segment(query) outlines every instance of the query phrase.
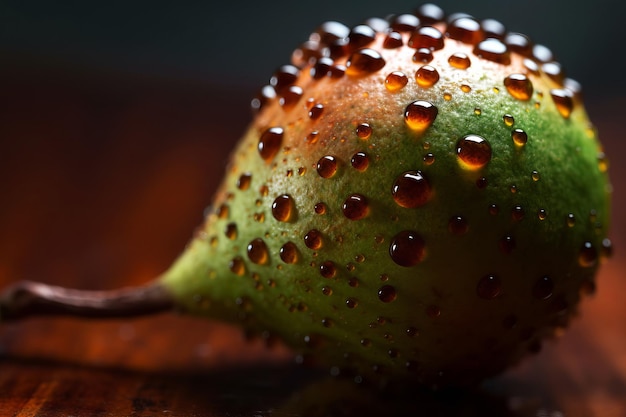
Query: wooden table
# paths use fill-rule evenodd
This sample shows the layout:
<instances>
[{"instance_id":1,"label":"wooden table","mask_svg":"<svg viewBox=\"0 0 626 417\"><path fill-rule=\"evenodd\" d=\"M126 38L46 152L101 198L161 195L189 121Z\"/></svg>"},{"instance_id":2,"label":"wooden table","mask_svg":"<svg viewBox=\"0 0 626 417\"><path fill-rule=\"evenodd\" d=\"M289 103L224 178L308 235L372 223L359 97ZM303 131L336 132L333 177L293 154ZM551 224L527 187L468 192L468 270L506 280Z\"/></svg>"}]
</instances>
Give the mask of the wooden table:
<instances>
[{"instance_id":1,"label":"wooden table","mask_svg":"<svg viewBox=\"0 0 626 417\"><path fill-rule=\"evenodd\" d=\"M584 300L583 313L557 343L547 343L539 354L475 391L435 394L386 392L378 393L293 365L289 350L279 344L268 346L261 340L245 340L238 330L219 323L168 314L131 320L85 321L63 318L39 318L0 326L0 416L312 416L393 415L475 416L626 417L626 288L625 165L626 145L620 136L626 98L601 98L589 104L612 161L615 197L613 234L616 255L602 267L596 296ZM249 120L247 91L224 91L212 86L191 86L155 80L118 78L108 75L26 72L7 74L14 83L0 94L0 288L19 279L34 279L67 286L102 289L142 283L164 270L179 252L198 223L224 168L224 159Z\"/></svg>"}]
</instances>

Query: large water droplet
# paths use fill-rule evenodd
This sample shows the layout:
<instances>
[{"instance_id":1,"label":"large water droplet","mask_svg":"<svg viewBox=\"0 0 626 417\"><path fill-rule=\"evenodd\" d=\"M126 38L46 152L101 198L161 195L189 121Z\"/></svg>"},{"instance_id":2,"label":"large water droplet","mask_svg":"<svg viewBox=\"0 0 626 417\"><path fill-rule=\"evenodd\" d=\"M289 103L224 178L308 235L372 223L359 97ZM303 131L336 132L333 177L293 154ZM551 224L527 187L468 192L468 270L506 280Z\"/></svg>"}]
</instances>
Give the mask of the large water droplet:
<instances>
[{"instance_id":1,"label":"large water droplet","mask_svg":"<svg viewBox=\"0 0 626 417\"><path fill-rule=\"evenodd\" d=\"M266 264L269 260L269 251L264 241L260 238L256 238L249 243L247 247L247 252L249 259L253 262L257 264Z\"/></svg>"},{"instance_id":2,"label":"large water droplet","mask_svg":"<svg viewBox=\"0 0 626 417\"><path fill-rule=\"evenodd\" d=\"M351 220L358 220L362 219L368 215L369 211L369 205L366 198L362 195L358 194L353 194L347 198L344 202L342 206L343 213L345 217Z\"/></svg>"},{"instance_id":3,"label":"large water droplet","mask_svg":"<svg viewBox=\"0 0 626 417\"><path fill-rule=\"evenodd\" d=\"M504 79L504 85L509 93L515 98L524 101L529 100L532 96L534 89L531 81L524 75L515 73L511 74Z\"/></svg>"},{"instance_id":4,"label":"large water droplet","mask_svg":"<svg viewBox=\"0 0 626 417\"><path fill-rule=\"evenodd\" d=\"M403 73L399 71L394 71L387 75L385 82L385 86L388 91L393 92L400 90L406 86L408 82L408 77Z\"/></svg>"},{"instance_id":5,"label":"large water droplet","mask_svg":"<svg viewBox=\"0 0 626 417\"><path fill-rule=\"evenodd\" d=\"M367 154L363 152L356 152L351 158L351 166L361 172L366 171L369 165L369 158Z\"/></svg>"},{"instance_id":6,"label":"large water droplet","mask_svg":"<svg viewBox=\"0 0 626 417\"><path fill-rule=\"evenodd\" d=\"M240 276L244 274L245 272L245 264L242 258L240 257L234 257L229 263L229 269L234 273Z\"/></svg>"},{"instance_id":7,"label":"large water droplet","mask_svg":"<svg viewBox=\"0 0 626 417\"><path fill-rule=\"evenodd\" d=\"M510 58L510 52L505 44L499 40L494 38L489 38L480 42L474 49L473 53L483 59L484 59L504 65L509 65L511 61Z\"/></svg>"},{"instance_id":8,"label":"large water droplet","mask_svg":"<svg viewBox=\"0 0 626 417\"><path fill-rule=\"evenodd\" d=\"M271 127L264 132L261 136L258 143L258 151L261 157L267 162L274 158L277 153L282 145L284 130L280 127Z\"/></svg>"},{"instance_id":9,"label":"large water droplet","mask_svg":"<svg viewBox=\"0 0 626 417\"><path fill-rule=\"evenodd\" d=\"M321 158L320 158L317 164L317 171L320 176L324 178L330 178L336 173L338 164L337 159L333 156L327 155Z\"/></svg>"},{"instance_id":10,"label":"large water droplet","mask_svg":"<svg viewBox=\"0 0 626 417\"><path fill-rule=\"evenodd\" d=\"M286 222L290 220L294 209L294 200L290 195L284 194L277 197L274 201L272 205L272 211L273 217L277 220L282 222Z\"/></svg>"},{"instance_id":11,"label":"large water droplet","mask_svg":"<svg viewBox=\"0 0 626 417\"><path fill-rule=\"evenodd\" d=\"M357 136L361 139L369 139L372 133L372 127L367 123L362 123L357 126L356 131Z\"/></svg>"},{"instance_id":12,"label":"large water droplet","mask_svg":"<svg viewBox=\"0 0 626 417\"><path fill-rule=\"evenodd\" d=\"M396 178L392 187L391 192L395 202L402 207L409 208L414 208L424 205L429 199L432 193L432 190L430 184L420 171L406 171Z\"/></svg>"},{"instance_id":13,"label":"large water droplet","mask_svg":"<svg viewBox=\"0 0 626 417\"><path fill-rule=\"evenodd\" d=\"M325 261L320 264L319 269L321 275L326 278L332 278L336 275L337 271L337 269L333 261Z\"/></svg>"},{"instance_id":14,"label":"large water droplet","mask_svg":"<svg viewBox=\"0 0 626 417\"><path fill-rule=\"evenodd\" d=\"M416 49L421 48L426 48L432 50L438 50L444 48L444 41L442 33L434 27L430 26L423 26L413 32L408 42L408 46Z\"/></svg>"},{"instance_id":15,"label":"large water droplet","mask_svg":"<svg viewBox=\"0 0 626 417\"><path fill-rule=\"evenodd\" d=\"M492 152L490 144L485 139L477 135L471 134L463 137L456 143L456 152L459 159L463 166L472 169L478 169L484 167L491 160Z\"/></svg>"},{"instance_id":16,"label":"large water droplet","mask_svg":"<svg viewBox=\"0 0 626 417\"><path fill-rule=\"evenodd\" d=\"M296 245L292 242L287 242L280 248L279 255L282 261L288 264L293 264L297 262L298 258L298 250Z\"/></svg>"},{"instance_id":17,"label":"large water droplet","mask_svg":"<svg viewBox=\"0 0 626 417\"><path fill-rule=\"evenodd\" d=\"M388 49L395 49L403 46L403 45L402 35L397 32L393 31L389 33L388 33L385 38L383 42L383 48Z\"/></svg>"},{"instance_id":18,"label":"large water droplet","mask_svg":"<svg viewBox=\"0 0 626 417\"><path fill-rule=\"evenodd\" d=\"M423 100L419 100L411 103L405 108L404 116L406 124L412 129L422 131L428 128L433 123L437 116L438 112L438 108L431 103Z\"/></svg>"},{"instance_id":19,"label":"large water droplet","mask_svg":"<svg viewBox=\"0 0 626 417\"><path fill-rule=\"evenodd\" d=\"M570 115L573 109L574 102L572 93L566 89L553 89L549 91L559 113L565 118L569 118Z\"/></svg>"},{"instance_id":20,"label":"large water droplet","mask_svg":"<svg viewBox=\"0 0 626 417\"><path fill-rule=\"evenodd\" d=\"M396 300L397 296L397 292L395 288L393 286L389 285L385 285L378 289L378 298L382 301L386 303L392 302Z\"/></svg>"},{"instance_id":21,"label":"large water droplet","mask_svg":"<svg viewBox=\"0 0 626 417\"><path fill-rule=\"evenodd\" d=\"M385 61L380 54L380 53L372 49L366 48L355 51L352 55L351 55L347 63L346 73L351 76L363 76L381 70L385 65Z\"/></svg>"},{"instance_id":22,"label":"large water droplet","mask_svg":"<svg viewBox=\"0 0 626 417\"><path fill-rule=\"evenodd\" d=\"M321 232L315 229L313 229L306 233L304 237L304 241L306 246L311 249L316 250L322 247L323 241Z\"/></svg>"},{"instance_id":23,"label":"large water droplet","mask_svg":"<svg viewBox=\"0 0 626 417\"><path fill-rule=\"evenodd\" d=\"M448 63L453 67L459 69L465 69L469 68L471 64L471 60L466 54L461 52L458 52L451 55L448 59Z\"/></svg>"},{"instance_id":24,"label":"large water droplet","mask_svg":"<svg viewBox=\"0 0 626 417\"><path fill-rule=\"evenodd\" d=\"M425 65L421 67L416 71L415 78L417 83L420 87L427 88L431 87L436 84L440 77L438 71L433 67L429 65Z\"/></svg>"},{"instance_id":25,"label":"large water droplet","mask_svg":"<svg viewBox=\"0 0 626 417\"><path fill-rule=\"evenodd\" d=\"M598 255L597 251L591 242L587 241L583 245L580 249L578 259L580 266L585 267L592 267L596 265L598 259Z\"/></svg>"},{"instance_id":26,"label":"large water droplet","mask_svg":"<svg viewBox=\"0 0 626 417\"><path fill-rule=\"evenodd\" d=\"M406 230L399 233L394 236L389 247L390 256L395 263L401 266L408 267L416 265L424 258L425 252L425 243L421 236L415 232Z\"/></svg>"},{"instance_id":27,"label":"large water droplet","mask_svg":"<svg viewBox=\"0 0 626 417\"><path fill-rule=\"evenodd\" d=\"M527 142L528 138L527 134L524 130L520 129L516 129L512 130L511 135L513 141L515 145L519 147L523 147Z\"/></svg>"}]
</instances>

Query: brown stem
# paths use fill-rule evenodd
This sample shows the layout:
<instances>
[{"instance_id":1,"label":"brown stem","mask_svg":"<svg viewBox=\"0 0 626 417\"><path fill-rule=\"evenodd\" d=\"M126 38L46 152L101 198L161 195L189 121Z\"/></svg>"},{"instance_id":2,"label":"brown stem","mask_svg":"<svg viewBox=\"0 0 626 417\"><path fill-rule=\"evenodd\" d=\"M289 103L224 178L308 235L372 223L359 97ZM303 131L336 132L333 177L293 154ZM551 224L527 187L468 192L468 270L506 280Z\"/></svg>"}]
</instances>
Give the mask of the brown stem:
<instances>
[{"instance_id":1,"label":"brown stem","mask_svg":"<svg viewBox=\"0 0 626 417\"><path fill-rule=\"evenodd\" d=\"M23 281L15 284L0 294L0 321L19 319L31 315L66 315L91 318L106 318L138 316L170 310L174 307L172 295L167 290L159 281L155 281L145 286L103 291L76 290L29 281Z\"/></svg>"}]
</instances>

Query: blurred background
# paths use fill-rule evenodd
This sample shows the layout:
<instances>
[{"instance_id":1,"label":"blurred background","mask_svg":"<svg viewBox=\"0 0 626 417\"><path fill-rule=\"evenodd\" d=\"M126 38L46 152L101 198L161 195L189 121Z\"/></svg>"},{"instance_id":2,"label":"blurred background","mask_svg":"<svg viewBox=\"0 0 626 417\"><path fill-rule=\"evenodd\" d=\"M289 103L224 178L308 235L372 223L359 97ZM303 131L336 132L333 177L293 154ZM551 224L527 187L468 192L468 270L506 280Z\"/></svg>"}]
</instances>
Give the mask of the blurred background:
<instances>
[{"instance_id":1,"label":"blurred background","mask_svg":"<svg viewBox=\"0 0 626 417\"><path fill-rule=\"evenodd\" d=\"M324 20L337 20L352 26L370 17L408 12L421 3L402 0L229 1L176 2L0 0L0 288L20 279L40 280L61 285L98 289L143 283L162 272L182 250L199 222L221 177L228 154L252 118L248 102L278 66L289 62L291 52ZM566 410L568 416L621 415L620 403L626 395L626 338L623 333L626 310L614 294L625 294L626 202L623 113L626 103L626 29L626 2L615 0L576 2L569 0L485 0L473 2L448 0L436 2L448 13L464 11L479 19L493 18L551 48L569 76L582 83L587 108L609 156L614 187L614 219L611 236L617 254L601 271L597 295L587 302L582 319L564 337L561 349L546 348L537 359L504 379L504 389L533 399L535 406ZM25 323L0 326L0 358L32 358L146 371L193 370L262 357L281 360L288 356L284 348L267 352L261 345L232 345L236 332L208 323L168 316L156 320L87 324L79 321L34 319ZM7 390L7 364L0 363L0 388ZM29 381L36 385L41 377L35 369ZM593 401L585 403L585 392L593 393ZM281 388L289 396L290 383ZM12 370L24 374L24 366Z\"/></svg>"}]
</instances>

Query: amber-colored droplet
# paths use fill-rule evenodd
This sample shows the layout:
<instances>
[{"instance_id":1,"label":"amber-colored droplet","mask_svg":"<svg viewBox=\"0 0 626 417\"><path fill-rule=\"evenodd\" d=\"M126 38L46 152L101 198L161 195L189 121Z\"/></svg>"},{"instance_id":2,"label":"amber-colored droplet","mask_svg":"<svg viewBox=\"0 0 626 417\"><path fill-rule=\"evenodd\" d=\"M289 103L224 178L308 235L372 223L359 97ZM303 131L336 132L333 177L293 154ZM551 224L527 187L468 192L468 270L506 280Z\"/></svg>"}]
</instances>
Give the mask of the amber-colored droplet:
<instances>
[{"instance_id":1,"label":"amber-colored droplet","mask_svg":"<svg viewBox=\"0 0 626 417\"><path fill-rule=\"evenodd\" d=\"M408 327L405 332L408 337L414 337L419 335L419 334L418 330L414 327Z\"/></svg>"},{"instance_id":2,"label":"amber-colored droplet","mask_svg":"<svg viewBox=\"0 0 626 417\"><path fill-rule=\"evenodd\" d=\"M511 211L511 215L512 219L516 221L520 221L524 218L525 212L522 206L520 205L514 205Z\"/></svg>"},{"instance_id":3,"label":"amber-colored droplet","mask_svg":"<svg viewBox=\"0 0 626 417\"><path fill-rule=\"evenodd\" d=\"M422 131L428 128L433 123L437 116L438 112L438 108L431 103L423 100L419 100L411 103L406 107L404 114L404 118L407 125L412 129Z\"/></svg>"},{"instance_id":4,"label":"amber-colored droplet","mask_svg":"<svg viewBox=\"0 0 626 417\"><path fill-rule=\"evenodd\" d=\"M248 189L250 185L252 178L252 174L248 173L243 173L239 178L236 185L238 189L243 191Z\"/></svg>"},{"instance_id":5,"label":"amber-colored droplet","mask_svg":"<svg viewBox=\"0 0 626 417\"><path fill-rule=\"evenodd\" d=\"M367 48L356 50L347 61L346 73L350 76L363 76L381 70L385 65L385 61L378 51Z\"/></svg>"},{"instance_id":6,"label":"amber-colored droplet","mask_svg":"<svg viewBox=\"0 0 626 417\"><path fill-rule=\"evenodd\" d=\"M270 84L274 89L279 94L288 87L293 85L297 80L299 76L300 70L296 67L292 65L283 65L275 71L270 80Z\"/></svg>"},{"instance_id":7,"label":"amber-colored droplet","mask_svg":"<svg viewBox=\"0 0 626 417\"><path fill-rule=\"evenodd\" d=\"M511 51L516 52L522 55L527 57L531 55L532 51L532 43L526 35L519 33L514 32L510 32L505 36L504 41L505 43Z\"/></svg>"},{"instance_id":8,"label":"amber-colored droplet","mask_svg":"<svg viewBox=\"0 0 626 417\"><path fill-rule=\"evenodd\" d=\"M277 220L282 222L286 222L290 220L292 216L294 209L294 200L290 195L284 194L277 197L272 204L272 211L273 217Z\"/></svg>"},{"instance_id":9,"label":"amber-colored droplet","mask_svg":"<svg viewBox=\"0 0 626 417\"><path fill-rule=\"evenodd\" d=\"M511 135L513 141L515 145L519 147L523 147L527 142L528 138L527 134L524 130L520 129L516 129L512 130Z\"/></svg>"},{"instance_id":10,"label":"amber-colored droplet","mask_svg":"<svg viewBox=\"0 0 626 417\"><path fill-rule=\"evenodd\" d=\"M367 123L362 123L357 126L356 131L357 136L362 139L369 139L372 133L372 127Z\"/></svg>"},{"instance_id":11,"label":"amber-colored droplet","mask_svg":"<svg viewBox=\"0 0 626 417\"><path fill-rule=\"evenodd\" d=\"M498 214L499 214L499 207L495 204L490 204L488 208L489 215L490 214L494 216Z\"/></svg>"},{"instance_id":12,"label":"amber-colored droplet","mask_svg":"<svg viewBox=\"0 0 626 417\"><path fill-rule=\"evenodd\" d=\"M358 301L354 298L350 298L346 299L345 303L348 308L352 309L358 306Z\"/></svg>"},{"instance_id":13,"label":"amber-colored droplet","mask_svg":"<svg viewBox=\"0 0 626 417\"><path fill-rule=\"evenodd\" d=\"M537 215L538 219L542 221L546 219L548 215L546 210L542 208L540 208L537 213Z\"/></svg>"},{"instance_id":14,"label":"amber-colored droplet","mask_svg":"<svg viewBox=\"0 0 626 417\"><path fill-rule=\"evenodd\" d=\"M531 98L534 90L532 83L525 75L515 73L511 74L504 79L504 85L511 96L519 100L527 101Z\"/></svg>"},{"instance_id":15,"label":"amber-colored droplet","mask_svg":"<svg viewBox=\"0 0 626 417\"><path fill-rule=\"evenodd\" d=\"M297 262L298 258L298 250L296 245L292 242L287 242L281 247L279 251L279 255L282 261L288 264L293 264Z\"/></svg>"},{"instance_id":16,"label":"amber-colored droplet","mask_svg":"<svg viewBox=\"0 0 626 417\"><path fill-rule=\"evenodd\" d=\"M395 49L403 46L403 42L401 34L395 31L391 31L393 32L388 33L385 38L383 42L383 48L388 49Z\"/></svg>"},{"instance_id":17,"label":"amber-colored droplet","mask_svg":"<svg viewBox=\"0 0 626 417\"><path fill-rule=\"evenodd\" d=\"M271 127L264 132L261 136L258 143L258 151L261 157L267 162L271 161L278 152L282 144L283 136L285 131L280 127Z\"/></svg>"},{"instance_id":18,"label":"amber-colored droplet","mask_svg":"<svg viewBox=\"0 0 626 417\"><path fill-rule=\"evenodd\" d=\"M393 92L400 90L406 86L408 82L408 77L403 73L399 71L394 71L387 75L385 82L385 86L388 91Z\"/></svg>"},{"instance_id":19,"label":"amber-colored droplet","mask_svg":"<svg viewBox=\"0 0 626 417\"><path fill-rule=\"evenodd\" d=\"M466 219L462 216L456 215L457 216L452 216L449 220L448 224L448 228L449 232L455 235L462 235L466 233L469 229L469 225Z\"/></svg>"},{"instance_id":20,"label":"amber-colored droplet","mask_svg":"<svg viewBox=\"0 0 626 417\"><path fill-rule=\"evenodd\" d=\"M424 155L423 160L426 165L432 165L435 161L435 157L433 153L426 153L428 154Z\"/></svg>"},{"instance_id":21,"label":"amber-colored droplet","mask_svg":"<svg viewBox=\"0 0 626 417\"><path fill-rule=\"evenodd\" d=\"M351 220L359 220L365 218L369 213L369 205L367 199L363 195L357 194L352 194L345 200L342 206L342 210L345 217Z\"/></svg>"},{"instance_id":22,"label":"amber-colored droplet","mask_svg":"<svg viewBox=\"0 0 626 417\"><path fill-rule=\"evenodd\" d=\"M611 239L607 238L602 239L601 248L601 255L605 258L609 258L612 256L613 252L613 245Z\"/></svg>"},{"instance_id":23,"label":"amber-colored droplet","mask_svg":"<svg viewBox=\"0 0 626 417\"><path fill-rule=\"evenodd\" d=\"M533 286L532 291L532 295L536 298L542 300L548 299L552 296L554 288L554 284L550 277L546 276L543 276L537 280Z\"/></svg>"},{"instance_id":24,"label":"amber-colored droplet","mask_svg":"<svg viewBox=\"0 0 626 417\"><path fill-rule=\"evenodd\" d=\"M488 185L488 181L486 177L481 177L476 180L476 184L477 188L481 189L485 189Z\"/></svg>"},{"instance_id":25,"label":"amber-colored droplet","mask_svg":"<svg viewBox=\"0 0 626 417\"><path fill-rule=\"evenodd\" d=\"M609 160L605 153L600 151L597 155L598 167L599 171L602 172L607 172L609 168Z\"/></svg>"},{"instance_id":26,"label":"amber-colored droplet","mask_svg":"<svg viewBox=\"0 0 626 417\"><path fill-rule=\"evenodd\" d=\"M478 296L481 298L489 300L496 298L502 294L502 284L500 278L494 275L486 275L480 279L477 285L476 291Z\"/></svg>"},{"instance_id":27,"label":"amber-colored droplet","mask_svg":"<svg viewBox=\"0 0 626 417\"><path fill-rule=\"evenodd\" d=\"M447 26L446 35L452 39L458 40L465 43L474 44L478 43L485 37L479 22L470 17L461 17L456 19L455 19Z\"/></svg>"},{"instance_id":28,"label":"amber-colored droplet","mask_svg":"<svg viewBox=\"0 0 626 417\"><path fill-rule=\"evenodd\" d=\"M314 205L314 210L316 214L325 214L327 210L327 208L326 204L322 202L319 202Z\"/></svg>"},{"instance_id":29,"label":"amber-colored droplet","mask_svg":"<svg viewBox=\"0 0 626 417\"><path fill-rule=\"evenodd\" d=\"M306 233L304 237L304 241L306 246L311 249L316 250L321 248L323 243L322 234L321 232L315 229L313 229Z\"/></svg>"},{"instance_id":30,"label":"amber-colored droplet","mask_svg":"<svg viewBox=\"0 0 626 417\"><path fill-rule=\"evenodd\" d=\"M245 264L242 258L240 257L234 257L229 263L229 269L234 273L240 276L244 274L245 272Z\"/></svg>"},{"instance_id":31,"label":"amber-colored droplet","mask_svg":"<svg viewBox=\"0 0 626 417\"><path fill-rule=\"evenodd\" d=\"M316 104L310 109L308 114L310 119L315 120L317 120L322 114L324 110L324 106L321 104Z\"/></svg>"},{"instance_id":32,"label":"amber-colored droplet","mask_svg":"<svg viewBox=\"0 0 626 417\"><path fill-rule=\"evenodd\" d=\"M420 235L413 231L402 231L394 236L389 247L389 252L392 259L395 263L401 266L408 267L413 266L421 262L425 254L425 243Z\"/></svg>"},{"instance_id":33,"label":"amber-colored droplet","mask_svg":"<svg viewBox=\"0 0 626 417\"><path fill-rule=\"evenodd\" d=\"M352 51L366 46L373 42L376 36L376 32L368 25L361 24L353 27L350 31L347 38L349 47Z\"/></svg>"},{"instance_id":34,"label":"amber-colored droplet","mask_svg":"<svg viewBox=\"0 0 626 417\"><path fill-rule=\"evenodd\" d=\"M396 178L392 187L391 192L395 202L401 207L410 208L418 207L423 205L428 201L432 194L432 190L429 182L420 171L406 171Z\"/></svg>"},{"instance_id":35,"label":"amber-colored droplet","mask_svg":"<svg viewBox=\"0 0 626 417\"><path fill-rule=\"evenodd\" d=\"M572 227L574 227L576 223L576 219L574 214L573 213L569 213L566 217L566 225L571 228Z\"/></svg>"},{"instance_id":36,"label":"amber-colored droplet","mask_svg":"<svg viewBox=\"0 0 626 417\"><path fill-rule=\"evenodd\" d=\"M511 61L509 49L507 47L502 41L494 38L489 38L478 43L474 49L473 53L483 59L484 59L504 65L509 65Z\"/></svg>"},{"instance_id":37,"label":"amber-colored droplet","mask_svg":"<svg viewBox=\"0 0 626 417\"><path fill-rule=\"evenodd\" d=\"M431 62L434 58L432 51L430 48L418 48L416 52L414 54L412 58L413 61L417 63L427 63Z\"/></svg>"},{"instance_id":38,"label":"amber-colored droplet","mask_svg":"<svg viewBox=\"0 0 626 417\"><path fill-rule=\"evenodd\" d=\"M466 69L470 67L471 61L467 54L460 52L458 52L451 55L448 60L449 65L455 68L460 69Z\"/></svg>"},{"instance_id":39,"label":"amber-colored droplet","mask_svg":"<svg viewBox=\"0 0 626 417\"><path fill-rule=\"evenodd\" d=\"M299 102L302 97L304 93L302 88L294 85L295 86L290 86L285 89L281 94L279 100L280 106L286 109L289 109Z\"/></svg>"},{"instance_id":40,"label":"amber-colored droplet","mask_svg":"<svg viewBox=\"0 0 626 417\"><path fill-rule=\"evenodd\" d=\"M382 301L386 303L392 302L396 300L397 296L397 292L395 288L393 286L389 285L385 285L381 287L380 287L378 291L378 298Z\"/></svg>"},{"instance_id":41,"label":"amber-colored droplet","mask_svg":"<svg viewBox=\"0 0 626 417\"><path fill-rule=\"evenodd\" d=\"M585 267L592 267L596 265L598 259L598 255L597 251L591 242L588 241L584 243L579 252L578 261L580 266Z\"/></svg>"},{"instance_id":42,"label":"amber-colored droplet","mask_svg":"<svg viewBox=\"0 0 626 417\"><path fill-rule=\"evenodd\" d=\"M444 39L442 34L439 30L434 27L430 26L423 26L413 32L409 39L408 44L409 47L417 49L420 48L426 48L432 50L438 50L444 48Z\"/></svg>"},{"instance_id":43,"label":"amber-colored droplet","mask_svg":"<svg viewBox=\"0 0 626 417\"><path fill-rule=\"evenodd\" d=\"M440 77L438 71L433 67L429 65L424 65L417 70L415 76L416 81L418 85L424 88L428 88L436 84Z\"/></svg>"},{"instance_id":44,"label":"amber-colored droplet","mask_svg":"<svg viewBox=\"0 0 626 417\"><path fill-rule=\"evenodd\" d=\"M452 95L449 93L445 93L444 92L443 97L445 101L450 101L452 99Z\"/></svg>"},{"instance_id":45,"label":"amber-colored droplet","mask_svg":"<svg viewBox=\"0 0 626 417\"><path fill-rule=\"evenodd\" d=\"M269 251L264 241L260 238L256 238L249 243L247 247L247 252L249 259L253 262L257 264L266 264L269 260Z\"/></svg>"},{"instance_id":46,"label":"amber-colored droplet","mask_svg":"<svg viewBox=\"0 0 626 417\"><path fill-rule=\"evenodd\" d=\"M463 137L456 143L456 153L463 166L470 169L478 169L483 167L488 164L491 159L492 153L491 146L485 139L477 135L471 134Z\"/></svg>"},{"instance_id":47,"label":"amber-colored droplet","mask_svg":"<svg viewBox=\"0 0 626 417\"><path fill-rule=\"evenodd\" d=\"M516 242L514 238L511 236L507 235L500 239L499 243L499 247L500 251L506 254L510 254L514 250L516 246Z\"/></svg>"},{"instance_id":48,"label":"amber-colored droplet","mask_svg":"<svg viewBox=\"0 0 626 417\"><path fill-rule=\"evenodd\" d=\"M481 27L486 38L492 38L503 39L507 32L505 25L500 22L494 19L485 19L481 21Z\"/></svg>"},{"instance_id":49,"label":"amber-colored droplet","mask_svg":"<svg viewBox=\"0 0 626 417\"><path fill-rule=\"evenodd\" d=\"M539 181L541 177L539 172L535 170L534 169L531 173L531 178L533 182L535 182Z\"/></svg>"},{"instance_id":50,"label":"amber-colored droplet","mask_svg":"<svg viewBox=\"0 0 626 417\"><path fill-rule=\"evenodd\" d=\"M437 318L441 316L441 310L439 306L434 305L430 305L426 308L425 312L428 317L433 319Z\"/></svg>"},{"instance_id":51,"label":"amber-colored droplet","mask_svg":"<svg viewBox=\"0 0 626 417\"><path fill-rule=\"evenodd\" d=\"M237 235L237 227L236 223L231 223L227 224L224 232L227 238L231 239L232 240L236 239Z\"/></svg>"},{"instance_id":52,"label":"amber-colored droplet","mask_svg":"<svg viewBox=\"0 0 626 417\"><path fill-rule=\"evenodd\" d=\"M369 165L369 158L367 154L363 152L356 152L351 158L351 166L361 172L366 171Z\"/></svg>"},{"instance_id":53,"label":"amber-colored droplet","mask_svg":"<svg viewBox=\"0 0 626 417\"><path fill-rule=\"evenodd\" d=\"M257 113L261 111L269 102L276 98L276 93L274 89L271 85L265 85L256 95L251 101L250 105L253 112Z\"/></svg>"},{"instance_id":54,"label":"amber-colored droplet","mask_svg":"<svg viewBox=\"0 0 626 417\"><path fill-rule=\"evenodd\" d=\"M402 32L411 32L415 30L420 24L420 19L416 15L412 14L404 13L406 14L400 14L393 17L390 23L390 28L395 31Z\"/></svg>"},{"instance_id":55,"label":"amber-colored droplet","mask_svg":"<svg viewBox=\"0 0 626 417\"><path fill-rule=\"evenodd\" d=\"M325 261L320 264L319 269L321 275L326 278L332 278L336 275L337 271L337 269L333 261Z\"/></svg>"},{"instance_id":56,"label":"amber-colored droplet","mask_svg":"<svg viewBox=\"0 0 626 417\"><path fill-rule=\"evenodd\" d=\"M338 163L336 157L329 155L327 155L321 158L320 158L317 164L317 171L320 176L324 178L331 178L337 171Z\"/></svg>"},{"instance_id":57,"label":"amber-colored droplet","mask_svg":"<svg viewBox=\"0 0 626 417\"><path fill-rule=\"evenodd\" d=\"M535 44L532 48L532 57L537 61L541 63L545 63L553 60L554 56L551 50L545 46L540 44Z\"/></svg>"},{"instance_id":58,"label":"amber-colored droplet","mask_svg":"<svg viewBox=\"0 0 626 417\"><path fill-rule=\"evenodd\" d=\"M467 93L471 92L471 88L470 86L466 84L462 84L460 87L461 91L465 92L463 93Z\"/></svg>"},{"instance_id":59,"label":"amber-colored droplet","mask_svg":"<svg viewBox=\"0 0 626 417\"><path fill-rule=\"evenodd\" d=\"M432 3L424 3L416 9L415 13L420 19L423 24L432 24L443 21L445 17L445 13L443 9L436 5Z\"/></svg>"},{"instance_id":60,"label":"amber-colored droplet","mask_svg":"<svg viewBox=\"0 0 626 417\"><path fill-rule=\"evenodd\" d=\"M329 296L332 295L333 292L331 287L327 286L323 286L325 287L322 287L322 291L323 295Z\"/></svg>"},{"instance_id":61,"label":"amber-colored droplet","mask_svg":"<svg viewBox=\"0 0 626 417\"><path fill-rule=\"evenodd\" d=\"M504 116L503 114L503 121L505 125L510 127L513 126L513 125L515 121L513 116L509 114L505 114Z\"/></svg>"},{"instance_id":62,"label":"amber-colored droplet","mask_svg":"<svg viewBox=\"0 0 626 417\"><path fill-rule=\"evenodd\" d=\"M550 92L553 101L557 109L561 116L565 118L569 118L574 106L573 97L572 93L566 89L551 89Z\"/></svg>"}]
</instances>

